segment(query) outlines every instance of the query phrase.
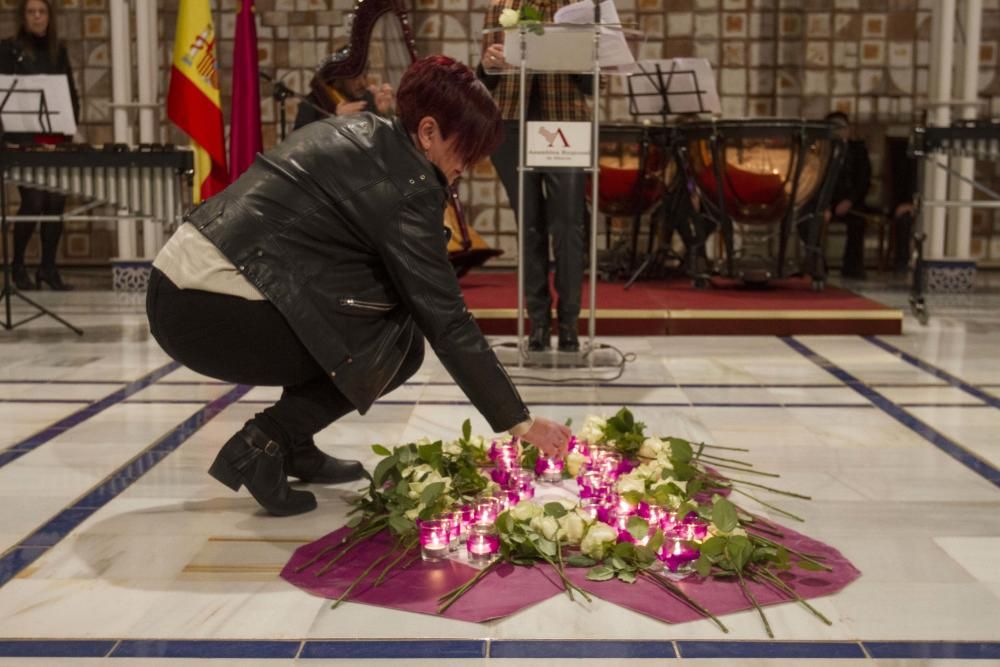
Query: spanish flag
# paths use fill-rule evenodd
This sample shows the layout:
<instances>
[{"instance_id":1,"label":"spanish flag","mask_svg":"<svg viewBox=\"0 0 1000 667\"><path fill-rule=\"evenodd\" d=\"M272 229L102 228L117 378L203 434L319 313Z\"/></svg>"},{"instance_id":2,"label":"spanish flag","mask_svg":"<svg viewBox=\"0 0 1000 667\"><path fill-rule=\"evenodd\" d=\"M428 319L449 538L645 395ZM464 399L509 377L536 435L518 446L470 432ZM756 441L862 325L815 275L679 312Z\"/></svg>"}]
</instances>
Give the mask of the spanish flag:
<instances>
[{"instance_id":1,"label":"spanish flag","mask_svg":"<svg viewBox=\"0 0 1000 667\"><path fill-rule=\"evenodd\" d=\"M182 130L191 137L195 154L195 176L194 201L198 202L224 189L229 181L227 172L223 117L216 56L216 33L214 29L209 0L180 0L179 5L167 109L168 117Z\"/></svg>"}]
</instances>

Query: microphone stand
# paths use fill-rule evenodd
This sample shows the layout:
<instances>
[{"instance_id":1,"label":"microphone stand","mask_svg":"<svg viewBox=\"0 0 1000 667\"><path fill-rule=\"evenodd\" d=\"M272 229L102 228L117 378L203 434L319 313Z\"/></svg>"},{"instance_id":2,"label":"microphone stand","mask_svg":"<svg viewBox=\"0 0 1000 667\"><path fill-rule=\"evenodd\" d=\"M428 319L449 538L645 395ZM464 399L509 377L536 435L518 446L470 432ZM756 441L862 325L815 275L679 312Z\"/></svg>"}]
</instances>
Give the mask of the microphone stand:
<instances>
[{"instance_id":1,"label":"microphone stand","mask_svg":"<svg viewBox=\"0 0 1000 667\"><path fill-rule=\"evenodd\" d=\"M272 84L272 98L279 103L279 132L280 140L283 141L286 137L286 100L290 98L299 100L299 104L305 104L319 113L324 116L329 116L333 115L328 111L310 101L307 97L291 89L280 80L277 80L263 72L259 72L260 77Z\"/></svg>"}]
</instances>

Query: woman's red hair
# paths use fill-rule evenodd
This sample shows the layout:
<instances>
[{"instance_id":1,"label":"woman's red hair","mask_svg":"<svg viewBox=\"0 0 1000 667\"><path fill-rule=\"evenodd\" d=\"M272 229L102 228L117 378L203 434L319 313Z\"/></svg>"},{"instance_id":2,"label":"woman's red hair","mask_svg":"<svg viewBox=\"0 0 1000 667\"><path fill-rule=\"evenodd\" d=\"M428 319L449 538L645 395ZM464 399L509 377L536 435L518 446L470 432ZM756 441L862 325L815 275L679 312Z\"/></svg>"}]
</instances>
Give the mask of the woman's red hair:
<instances>
[{"instance_id":1,"label":"woman's red hair","mask_svg":"<svg viewBox=\"0 0 1000 667\"><path fill-rule=\"evenodd\" d=\"M404 127L411 133L415 134L420 121L423 117L433 117L437 123L444 139L456 136L455 148L467 164L471 164L491 154L502 140L502 122L499 110L491 95L469 67L447 56L435 55L418 60L409 67L402 79L396 93L397 113Z\"/></svg>"}]
</instances>

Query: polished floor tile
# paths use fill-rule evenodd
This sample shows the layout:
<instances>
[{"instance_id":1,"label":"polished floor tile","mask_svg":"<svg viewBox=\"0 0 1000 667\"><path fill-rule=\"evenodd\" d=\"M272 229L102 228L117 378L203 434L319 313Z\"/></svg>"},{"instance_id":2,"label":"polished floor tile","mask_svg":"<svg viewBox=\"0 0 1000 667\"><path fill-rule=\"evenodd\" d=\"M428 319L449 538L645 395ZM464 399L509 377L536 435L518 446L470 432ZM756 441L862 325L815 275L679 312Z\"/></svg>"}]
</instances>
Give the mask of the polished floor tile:
<instances>
[{"instance_id":1,"label":"polished floor tile","mask_svg":"<svg viewBox=\"0 0 1000 667\"><path fill-rule=\"evenodd\" d=\"M234 396L234 387L178 367L86 414L81 412L170 363L147 334L139 301L82 292L43 296L89 330L86 343L42 321L0 336L0 548L18 570L0 586L0 664L53 664L52 657L4 657L3 640L40 640L26 648L61 653L58 664L147 664L159 645L178 657L241 650L239 659L175 657L168 664L289 665L298 654L309 664L401 664L385 655L387 640L435 640L446 644L412 646L405 664L613 665L612 655L678 654L677 663L763 665L785 652L782 664L836 665L875 664L864 641L885 655L879 666L954 664L938 654L991 656L1000 614L997 550L1000 546L1000 487L959 460L966 451L999 468L1000 412L989 400L1000 394L1000 324L990 308L947 311L924 328L907 318L904 336L882 338L805 336L794 341L838 369L836 376L781 338L685 337L602 340L636 356L616 380L614 367L565 371L515 366L509 370L536 414L579 425L588 414L608 416L627 404L650 433L752 450L734 455L780 477L755 480L813 497L811 501L753 492L757 497L806 519L801 525L739 494L739 502L835 546L861 569L863 577L836 595L814 602L834 623L827 627L793 604L767 608L779 644L767 644L759 619L752 611L727 616L728 636L706 621L669 626L599 600L587 605L557 596L499 621L475 624L354 604L336 608L281 581L276 575L295 548L343 526L360 483L310 487L320 503L317 512L281 519L266 515L246 491L232 492L205 474L219 448L250 417L280 396L280 388L259 387ZM422 370L363 416L353 413L316 436L317 444L335 456L376 463L371 443L391 445L423 437L455 438L465 418L484 436L488 428L431 352ZM495 657L420 657L446 645ZM935 429L953 448L934 446L919 424ZM590 659L562 657L593 641ZM367 640L374 643L327 645L326 640ZM151 455L161 443L174 443L168 454ZM562 376L576 379L568 386L545 382ZM628 664L653 664L652 658L631 657ZM203 411L213 401L224 407L218 414Z\"/></svg>"}]
</instances>

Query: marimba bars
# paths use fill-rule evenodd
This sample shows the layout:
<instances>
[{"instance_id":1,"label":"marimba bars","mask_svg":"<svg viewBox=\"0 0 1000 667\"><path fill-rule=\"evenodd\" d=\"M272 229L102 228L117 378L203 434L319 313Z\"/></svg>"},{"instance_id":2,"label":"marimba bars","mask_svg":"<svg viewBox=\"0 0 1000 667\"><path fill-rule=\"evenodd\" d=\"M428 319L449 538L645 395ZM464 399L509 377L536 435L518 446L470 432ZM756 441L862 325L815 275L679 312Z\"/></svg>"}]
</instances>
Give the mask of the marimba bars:
<instances>
[{"instance_id":1,"label":"marimba bars","mask_svg":"<svg viewBox=\"0 0 1000 667\"><path fill-rule=\"evenodd\" d=\"M23 186L78 196L96 205L106 205L117 209L116 217L140 218L166 224L177 221L191 202L190 175L193 171L193 155L191 151L153 144L131 149L120 145L108 146L102 149L73 145L68 149L5 149L0 152L0 165L8 182Z\"/></svg>"}]
</instances>

